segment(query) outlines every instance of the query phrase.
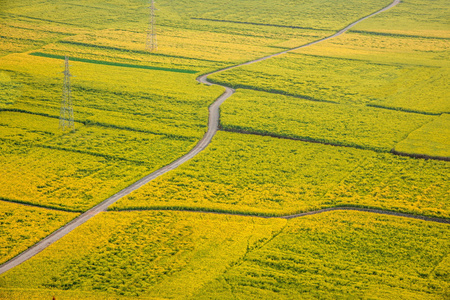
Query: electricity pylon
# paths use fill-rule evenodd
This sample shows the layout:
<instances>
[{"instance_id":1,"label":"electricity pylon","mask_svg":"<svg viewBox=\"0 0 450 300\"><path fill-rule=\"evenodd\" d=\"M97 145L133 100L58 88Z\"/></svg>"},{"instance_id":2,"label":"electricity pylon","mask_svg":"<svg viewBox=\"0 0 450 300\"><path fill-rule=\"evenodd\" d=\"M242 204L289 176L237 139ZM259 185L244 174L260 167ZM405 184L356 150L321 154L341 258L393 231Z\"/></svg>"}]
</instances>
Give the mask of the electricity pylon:
<instances>
[{"instance_id":1,"label":"electricity pylon","mask_svg":"<svg viewBox=\"0 0 450 300\"><path fill-rule=\"evenodd\" d=\"M69 66L69 60L68 56L65 56L65 62L64 79L64 83L62 97L60 116L59 123L59 128L63 130L63 131L67 129L71 130L75 130L74 118L72 102L71 93L71 88L70 77L73 77L70 73Z\"/></svg>"},{"instance_id":2,"label":"electricity pylon","mask_svg":"<svg viewBox=\"0 0 450 300\"><path fill-rule=\"evenodd\" d=\"M147 51L153 51L157 49L157 40L155 30L155 11L154 0L151 0L151 3L149 7L150 11L149 22L147 33L146 47Z\"/></svg>"}]
</instances>

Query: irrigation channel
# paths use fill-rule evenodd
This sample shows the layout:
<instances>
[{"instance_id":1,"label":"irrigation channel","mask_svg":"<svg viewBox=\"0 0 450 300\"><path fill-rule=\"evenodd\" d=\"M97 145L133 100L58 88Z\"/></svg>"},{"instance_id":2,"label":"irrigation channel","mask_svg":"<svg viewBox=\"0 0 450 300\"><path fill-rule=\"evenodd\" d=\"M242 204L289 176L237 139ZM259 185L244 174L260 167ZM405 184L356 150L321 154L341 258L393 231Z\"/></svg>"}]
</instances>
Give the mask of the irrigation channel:
<instances>
[{"instance_id":1,"label":"irrigation channel","mask_svg":"<svg viewBox=\"0 0 450 300\"><path fill-rule=\"evenodd\" d=\"M228 86L218 85L224 87L225 91L209 108L209 114L208 129L205 135L191 151L168 165L146 176L97 205L79 216L64 226L54 232L36 244L0 266L0 275L24 262L40 252L84 223L101 212L107 211L108 207L120 199L160 176L176 168L194 157L207 147L218 130L219 126L219 109L221 104L236 91ZM344 33L354 26L362 21L375 15L390 9L400 3L400 0L394 0L391 4L381 9L354 22L332 35L303 45L298 47L260 58L255 60L218 70L198 77L196 81L208 85L216 85L208 81L207 76L238 67L255 63L299 49L307 47L336 37ZM350 210L376 213L381 214L393 215L443 223L450 223L450 220L385 211L381 210L353 207L335 207L293 215L277 217L280 218L289 219L313 214L322 213L335 210Z\"/></svg>"}]
</instances>

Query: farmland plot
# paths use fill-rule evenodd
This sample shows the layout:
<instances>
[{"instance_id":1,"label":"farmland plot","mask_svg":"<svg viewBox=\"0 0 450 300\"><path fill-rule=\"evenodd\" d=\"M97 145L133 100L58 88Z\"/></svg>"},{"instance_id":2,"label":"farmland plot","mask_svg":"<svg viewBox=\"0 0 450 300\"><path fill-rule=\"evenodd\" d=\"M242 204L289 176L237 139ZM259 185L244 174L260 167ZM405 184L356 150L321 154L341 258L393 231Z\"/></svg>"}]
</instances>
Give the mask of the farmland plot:
<instances>
[{"instance_id":1,"label":"farmland plot","mask_svg":"<svg viewBox=\"0 0 450 300\"><path fill-rule=\"evenodd\" d=\"M15 86L18 94L11 103L5 103L0 114L0 140L3 151L0 159L4 176L1 177L0 196L15 201L29 202L43 206L56 207L77 211L87 209L141 177L171 162L191 149L206 130L209 102L221 93L222 89L217 87L203 87L196 84L191 75L178 73L159 71L162 76L140 70L75 62L72 67L72 73L84 75L73 80L72 94L74 99L76 131L62 133L58 128L59 107L61 88L58 72L61 68L61 60L36 57L20 54L12 54L1 59L3 72L7 78L6 83ZM101 187L101 193L95 190Z\"/></svg>"},{"instance_id":2,"label":"farmland plot","mask_svg":"<svg viewBox=\"0 0 450 300\"><path fill-rule=\"evenodd\" d=\"M8 200L82 212L129 184L186 153L206 131L209 104L224 91L219 87L207 87L194 82L199 74L280 51L328 36L355 20L391 2L318 0L311 2L245 0L224 10L224 1L178 1L176 7L171 0L158 0L158 52L148 54L144 49L148 12L142 1L115 0L99 3L88 1L11 1L2 11L2 32L0 67L0 110L0 167L6 176L0 177L0 191ZM259 118L255 131L269 124L271 129L263 134L305 137L351 146L340 147L224 132L220 132L208 149L180 168L161 177L112 206L116 210L195 210L263 215L281 215L334 206L359 206L449 218L449 166L446 162L394 156L386 151L410 132L417 132L421 139L446 123L438 115L447 111L445 82L448 71L445 28L437 20L446 18L443 1L404 0L405 10L397 15L407 19L397 30L363 28L338 40L287 55L242 75L234 69L240 81L233 84L278 94L273 98L261 92L241 91L232 100L254 98L278 107L282 101L291 106L283 111L291 110L314 127L301 131L287 129ZM359 295L377 298L413 297L436 298L448 291L448 225L357 213L336 213L292 221L182 212L121 212L103 212L29 261L0 276L0 299L84 298L133 299L232 297L234 291L238 297L285 298L304 296L311 291L318 297ZM76 132L61 133L57 128L60 105L62 59L66 53L75 59L72 63ZM406 32L418 15L409 11L418 3L429 15L420 22L433 24L428 28ZM343 78L326 77L325 63L339 71L332 74ZM238 115L232 126L243 126L244 115ZM21 230L8 223L6 230L19 235ZM298 70L312 71L307 83ZM333 117L335 124L320 119L325 113ZM218 74L216 79L229 83L231 78ZM250 83L247 74L262 76ZM322 132L337 125L339 132ZM305 88L308 94L299 93L298 84ZM284 97L281 92L305 98ZM265 114L268 109L259 107L254 109ZM373 139L363 130L370 127ZM27 33L35 26L37 35ZM354 120L344 118L352 113Z\"/></svg>"},{"instance_id":3,"label":"farmland plot","mask_svg":"<svg viewBox=\"0 0 450 300\"><path fill-rule=\"evenodd\" d=\"M407 137L409 133L436 119L436 116L409 113L375 108L358 105L342 105L331 103L312 101L289 96L257 91L243 90L238 91L221 106L221 128L226 131L242 132L296 139L340 145L386 152L390 152L394 145Z\"/></svg>"},{"instance_id":4,"label":"farmland plot","mask_svg":"<svg viewBox=\"0 0 450 300\"><path fill-rule=\"evenodd\" d=\"M208 287L196 295L197 299L228 299L232 297L247 299L332 299L340 298L401 299L405 298L424 299L440 299L448 297L449 286L448 277L449 272L448 257L449 242L447 237L450 231L447 224L431 224L394 217L378 216L365 213L345 212L333 212L289 221L286 228L273 239L261 247L252 251Z\"/></svg>"},{"instance_id":5,"label":"farmland plot","mask_svg":"<svg viewBox=\"0 0 450 300\"><path fill-rule=\"evenodd\" d=\"M444 294L448 286L448 267L447 258L449 229L447 225L357 212L331 212L292 220L268 219L181 212L110 212L99 215L34 258L0 277L0 294L14 299L56 295L60 298L78 299L86 295L101 299L112 295L144 298L209 299L228 299L233 296L246 299L279 299L342 297L353 296L379 298L413 297L420 299L436 299Z\"/></svg>"},{"instance_id":6,"label":"farmland plot","mask_svg":"<svg viewBox=\"0 0 450 300\"><path fill-rule=\"evenodd\" d=\"M244 88L294 96L310 100L355 105L366 105L433 114L438 114L450 111L450 107L446 98L447 89L446 84L449 73L448 65L442 60L443 67L420 65L422 61L417 61L416 64L382 63L343 57L336 57L320 56L320 44L307 49L311 52L315 48L315 55L296 53L289 54L276 58L212 75L210 79L214 82L231 86L235 88ZM327 53L325 48L322 53Z\"/></svg>"},{"instance_id":7,"label":"farmland plot","mask_svg":"<svg viewBox=\"0 0 450 300\"><path fill-rule=\"evenodd\" d=\"M372 151L310 143L266 137L219 132L208 149L189 162L181 166L176 170L160 177L111 206L111 209L177 209L234 212L263 215L284 215L341 205L377 208L432 216L449 217L449 209L448 162L421 160L403 157L397 157L389 153L377 153Z\"/></svg>"},{"instance_id":8,"label":"farmland plot","mask_svg":"<svg viewBox=\"0 0 450 300\"><path fill-rule=\"evenodd\" d=\"M0 277L0 300L3 295L27 297L37 289L42 290L40 294L68 296L64 291L72 292L72 298L90 292L97 292L93 296L101 298L107 295L116 295L170 298L189 298L205 284L220 275L248 251L261 245L282 229L286 220L270 220L242 217L170 212L128 212L126 213L103 213L90 221L34 258Z\"/></svg>"}]
</instances>

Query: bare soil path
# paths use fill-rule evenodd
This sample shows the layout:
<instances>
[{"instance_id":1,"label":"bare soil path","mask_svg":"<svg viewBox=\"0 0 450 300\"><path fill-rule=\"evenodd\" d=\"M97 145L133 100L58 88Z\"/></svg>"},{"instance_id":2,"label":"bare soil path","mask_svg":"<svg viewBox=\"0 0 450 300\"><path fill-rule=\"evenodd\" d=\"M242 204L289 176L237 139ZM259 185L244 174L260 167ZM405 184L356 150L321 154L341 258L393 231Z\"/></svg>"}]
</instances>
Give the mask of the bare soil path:
<instances>
[{"instance_id":1,"label":"bare soil path","mask_svg":"<svg viewBox=\"0 0 450 300\"><path fill-rule=\"evenodd\" d=\"M123 197L138 189L149 182L162 175L170 171L175 169L182 164L188 161L207 147L218 130L219 124L219 109L221 104L234 93L233 89L227 86L219 85L225 88L225 92L209 107L209 116L208 129L205 135L191 151L168 165L148 175L124 189L87 211L25 251L0 266L0 275L24 262L40 252L78 227L99 213L106 211L108 207ZM261 58L206 74L197 78L198 82L208 85L214 85L206 79L209 75L242 66L251 64L284 54L288 52L306 47L334 38L344 33L357 24L366 19L383 12L399 4L401 0L394 0L391 4L383 8L352 23L341 30L330 36L304 45ZM293 216L287 216L283 218L301 217L303 214ZM367 211L368 210L354 208L353 210ZM305 213L312 214L315 212Z\"/></svg>"}]
</instances>

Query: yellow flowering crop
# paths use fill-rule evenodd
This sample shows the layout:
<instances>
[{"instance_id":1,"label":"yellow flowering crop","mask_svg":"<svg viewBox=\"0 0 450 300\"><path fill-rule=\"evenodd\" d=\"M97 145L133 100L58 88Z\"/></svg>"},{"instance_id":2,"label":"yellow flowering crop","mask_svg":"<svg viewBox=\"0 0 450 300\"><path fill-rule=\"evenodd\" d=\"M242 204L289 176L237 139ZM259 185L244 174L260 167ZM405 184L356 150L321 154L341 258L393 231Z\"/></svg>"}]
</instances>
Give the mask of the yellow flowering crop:
<instances>
[{"instance_id":1,"label":"yellow flowering crop","mask_svg":"<svg viewBox=\"0 0 450 300\"><path fill-rule=\"evenodd\" d=\"M0 235L0 264L5 262L31 246L49 234L65 224L78 214L67 212L50 210L42 208L28 206L2 201L0 197L0 222L1 226Z\"/></svg>"},{"instance_id":2,"label":"yellow flowering crop","mask_svg":"<svg viewBox=\"0 0 450 300\"><path fill-rule=\"evenodd\" d=\"M449 225L360 212L331 212L289 220L217 215L201 213L155 211L151 212L107 212L97 216L30 260L0 276L0 295L6 295L13 299L55 295L77 300L85 296L106 300L112 296L148 299L161 298L190 299L228 299L233 296L245 299L255 297L262 299L297 299L312 296L317 298L357 296L378 299L409 297L420 299L432 299L443 295L448 287L448 270Z\"/></svg>"},{"instance_id":3,"label":"yellow flowering crop","mask_svg":"<svg viewBox=\"0 0 450 300\"><path fill-rule=\"evenodd\" d=\"M448 257L450 229L447 224L432 224L420 221L355 212L333 212L324 214L290 220L286 228L270 242L246 255L239 264L234 265L223 275L195 295L195 299L227 299L231 296L241 299L314 299L366 298L375 299L439 299L448 295L449 284L448 279L449 270Z\"/></svg>"},{"instance_id":4,"label":"yellow flowering crop","mask_svg":"<svg viewBox=\"0 0 450 300\"><path fill-rule=\"evenodd\" d=\"M395 144L406 138L410 132L436 119L437 116L414 114L359 105L346 105L311 101L289 96L250 90L239 90L221 106L221 127L225 130L275 136L321 142L387 152L391 151Z\"/></svg>"},{"instance_id":5,"label":"yellow flowering crop","mask_svg":"<svg viewBox=\"0 0 450 300\"><path fill-rule=\"evenodd\" d=\"M61 290L70 290L82 293L98 292L95 298L110 295L186 298L198 291L203 285L225 272L228 267L237 261L249 251L264 244L286 224L285 220L269 220L244 217L212 215L193 213L167 212L125 213L108 212L97 216L35 257L0 277L0 296L14 289L31 290L40 289L47 290L48 295Z\"/></svg>"},{"instance_id":6,"label":"yellow flowering crop","mask_svg":"<svg viewBox=\"0 0 450 300\"><path fill-rule=\"evenodd\" d=\"M450 143L449 139L450 135L450 114L442 114L438 119L421 127L415 131L411 132L406 139L403 140L395 146L395 151L405 154L411 154L420 156L422 155L440 158L450 159Z\"/></svg>"},{"instance_id":7,"label":"yellow flowering crop","mask_svg":"<svg viewBox=\"0 0 450 300\"><path fill-rule=\"evenodd\" d=\"M222 211L266 215L284 215L340 205L369 207L435 216L449 217L449 198L448 162L421 160L347 147L339 147L289 140L281 140L274 138L223 132L219 132L209 147L195 158L173 171L158 178L114 204L110 209L151 209L166 208L211 211Z\"/></svg>"}]
</instances>

